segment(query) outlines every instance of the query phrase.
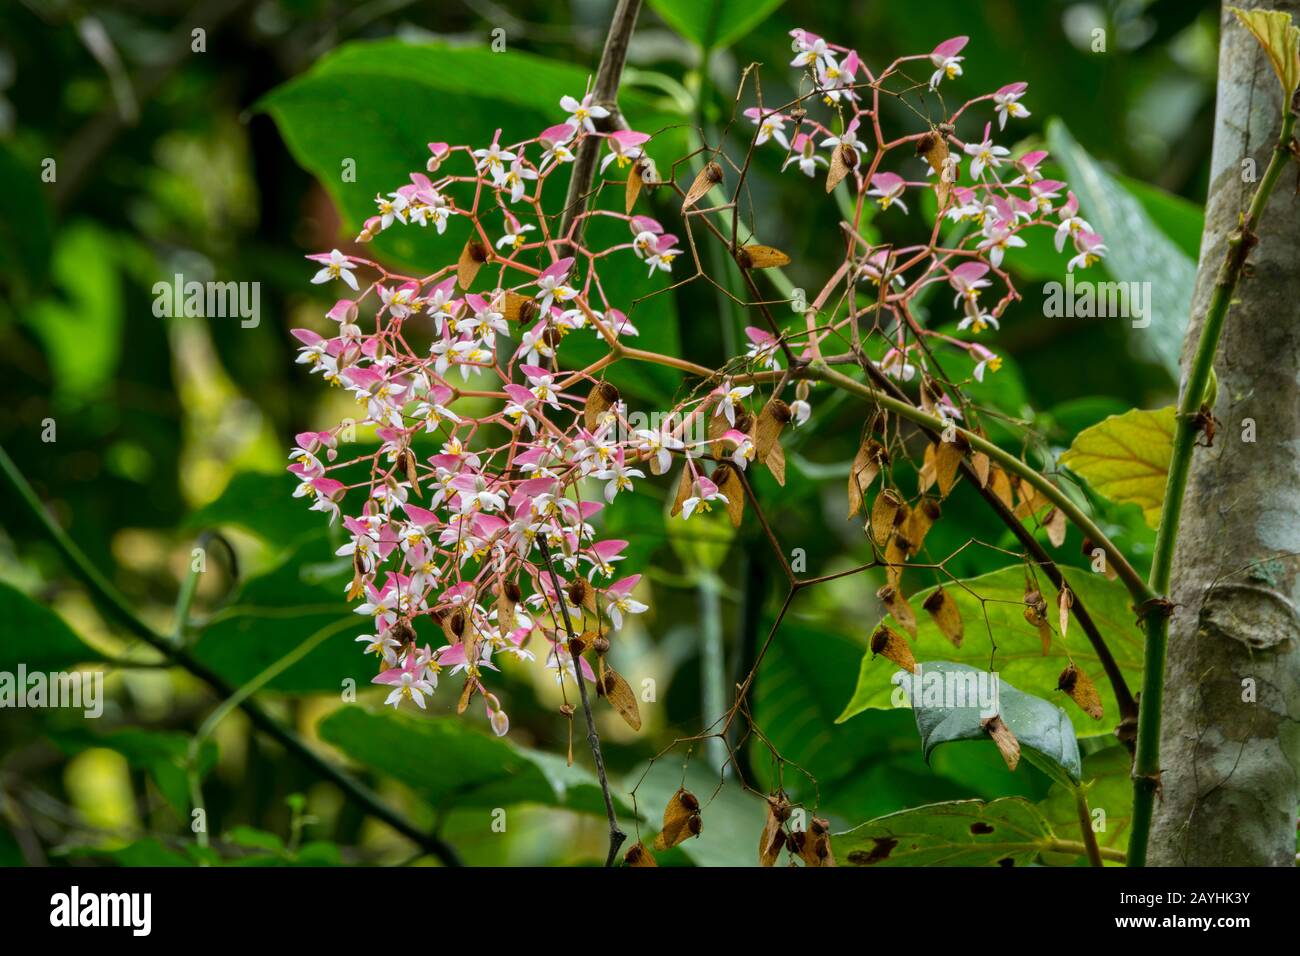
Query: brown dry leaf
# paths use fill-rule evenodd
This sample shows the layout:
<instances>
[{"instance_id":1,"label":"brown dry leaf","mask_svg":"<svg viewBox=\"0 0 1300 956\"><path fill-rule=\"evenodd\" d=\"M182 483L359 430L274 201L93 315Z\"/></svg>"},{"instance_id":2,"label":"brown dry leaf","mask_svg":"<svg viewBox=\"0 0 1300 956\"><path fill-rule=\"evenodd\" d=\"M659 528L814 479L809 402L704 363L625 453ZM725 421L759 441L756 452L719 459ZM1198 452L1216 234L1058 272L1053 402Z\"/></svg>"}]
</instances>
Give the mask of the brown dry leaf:
<instances>
[{"instance_id":1,"label":"brown dry leaf","mask_svg":"<svg viewBox=\"0 0 1300 956\"><path fill-rule=\"evenodd\" d=\"M1071 608L1074 602L1074 596L1071 590L1067 587L1063 587L1058 596L1058 615L1059 629L1062 640L1066 637Z\"/></svg>"},{"instance_id":2,"label":"brown dry leaf","mask_svg":"<svg viewBox=\"0 0 1300 956\"><path fill-rule=\"evenodd\" d=\"M1001 719L1000 714L981 721L981 726L988 735L993 739L1009 769L1015 771L1020 758L1020 746L1017 738Z\"/></svg>"},{"instance_id":3,"label":"brown dry leaf","mask_svg":"<svg viewBox=\"0 0 1300 956\"><path fill-rule=\"evenodd\" d=\"M931 131L916 142L916 155L925 159L936 177L934 185L938 202L938 208L941 214L953 185L948 179L947 166L949 150L945 137L936 131Z\"/></svg>"},{"instance_id":4,"label":"brown dry leaf","mask_svg":"<svg viewBox=\"0 0 1300 956\"><path fill-rule=\"evenodd\" d=\"M861 508L865 493L880 472L887 456L884 446L871 437L865 437L861 442L852 464L848 484L849 519L857 514Z\"/></svg>"},{"instance_id":5,"label":"brown dry leaf","mask_svg":"<svg viewBox=\"0 0 1300 956\"><path fill-rule=\"evenodd\" d=\"M737 528L742 524L746 498L742 479L735 467L728 463L722 463L715 470L711 477L718 489L727 498L727 512L733 526Z\"/></svg>"},{"instance_id":6,"label":"brown dry leaf","mask_svg":"<svg viewBox=\"0 0 1300 956\"><path fill-rule=\"evenodd\" d=\"M658 867L657 863L652 855L642 842L638 841L629 848L624 856L624 864L630 867Z\"/></svg>"},{"instance_id":7,"label":"brown dry leaf","mask_svg":"<svg viewBox=\"0 0 1300 956\"><path fill-rule=\"evenodd\" d=\"M620 674L611 667L604 665L602 678L597 682L598 695L605 697L624 720L635 731L640 731L642 724L636 697L629 684Z\"/></svg>"},{"instance_id":8,"label":"brown dry leaf","mask_svg":"<svg viewBox=\"0 0 1300 956\"><path fill-rule=\"evenodd\" d=\"M690 467L683 467L678 485L676 497L670 515L674 517L680 513L686 500L692 496L693 479Z\"/></svg>"},{"instance_id":9,"label":"brown dry leaf","mask_svg":"<svg viewBox=\"0 0 1300 956\"><path fill-rule=\"evenodd\" d=\"M938 588L927 597L923 607L930 614L936 625L948 640L956 647L960 647L964 637L964 626L957 602L942 588Z\"/></svg>"},{"instance_id":10,"label":"brown dry leaf","mask_svg":"<svg viewBox=\"0 0 1300 956\"><path fill-rule=\"evenodd\" d=\"M878 547L883 547L893 534L897 517L903 501L893 490L886 488L878 494L873 504L869 522L872 539Z\"/></svg>"},{"instance_id":11,"label":"brown dry leaf","mask_svg":"<svg viewBox=\"0 0 1300 956\"><path fill-rule=\"evenodd\" d=\"M595 432L601 423L601 417L619 401L620 396L617 387L606 381L601 381L592 387L587 396L584 406L584 424L588 431Z\"/></svg>"},{"instance_id":12,"label":"brown dry leaf","mask_svg":"<svg viewBox=\"0 0 1300 956\"><path fill-rule=\"evenodd\" d=\"M836 865L831 849L829 820L813 817L810 822L809 829L800 847L800 854L807 866L812 867L832 867Z\"/></svg>"},{"instance_id":13,"label":"brown dry leaf","mask_svg":"<svg viewBox=\"0 0 1300 956\"><path fill-rule=\"evenodd\" d=\"M786 463L784 451L781 445L776 444L766 459L766 464L778 484L783 487L785 484L785 475Z\"/></svg>"},{"instance_id":14,"label":"brown dry leaf","mask_svg":"<svg viewBox=\"0 0 1300 956\"><path fill-rule=\"evenodd\" d=\"M1014 509L1013 489L1008 475L1000 468L993 466L990 472L990 483L995 496L1010 510Z\"/></svg>"},{"instance_id":15,"label":"brown dry leaf","mask_svg":"<svg viewBox=\"0 0 1300 956\"><path fill-rule=\"evenodd\" d=\"M844 144L840 144L834 150L830 160L826 185L826 193L831 193L835 188L858 164L858 154L850 147Z\"/></svg>"},{"instance_id":16,"label":"brown dry leaf","mask_svg":"<svg viewBox=\"0 0 1300 956\"><path fill-rule=\"evenodd\" d=\"M1059 547L1064 543L1067 529L1067 521L1065 515L1058 508L1053 508L1044 519L1044 525L1049 541L1053 547Z\"/></svg>"},{"instance_id":17,"label":"brown dry leaf","mask_svg":"<svg viewBox=\"0 0 1300 956\"><path fill-rule=\"evenodd\" d=\"M1097 688L1085 672L1080 671L1072 661L1061 674L1058 680L1058 689L1066 693L1088 716L1100 720L1103 716L1103 705Z\"/></svg>"},{"instance_id":18,"label":"brown dry leaf","mask_svg":"<svg viewBox=\"0 0 1300 956\"><path fill-rule=\"evenodd\" d=\"M930 528L938 521L942 514L942 509L938 500L930 497L923 497L914 508L910 510L908 517L902 528L902 532L911 543L915 550L919 551Z\"/></svg>"},{"instance_id":19,"label":"brown dry leaf","mask_svg":"<svg viewBox=\"0 0 1300 956\"><path fill-rule=\"evenodd\" d=\"M737 263L744 270L778 267L782 267L790 263L790 257L780 250L770 246L755 244L751 244L741 247L737 252Z\"/></svg>"},{"instance_id":20,"label":"brown dry leaf","mask_svg":"<svg viewBox=\"0 0 1300 956\"><path fill-rule=\"evenodd\" d=\"M991 464L989 457L984 453L976 451L971 454L971 463L977 479L981 488L984 488L988 486Z\"/></svg>"},{"instance_id":21,"label":"brown dry leaf","mask_svg":"<svg viewBox=\"0 0 1300 956\"><path fill-rule=\"evenodd\" d=\"M963 456L962 450L956 442L940 441L934 453L935 473L941 497L946 498L952 489L957 471Z\"/></svg>"},{"instance_id":22,"label":"brown dry leaf","mask_svg":"<svg viewBox=\"0 0 1300 956\"><path fill-rule=\"evenodd\" d=\"M639 162L634 162L631 167L626 186L625 197L625 213L630 214L641 191L643 181Z\"/></svg>"},{"instance_id":23,"label":"brown dry leaf","mask_svg":"<svg viewBox=\"0 0 1300 956\"><path fill-rule=\"evenodd\" d=\"M909 646L903 637L885 625L881 625L873 635L870 644L870 649L873 655L882 656L909 672L915 673L917 669L916 661Z\"/></svg>"},{"instance_id":24,"label":"brown dry leaf","mask_svg":"<svg viewBox=\"0 0 1300 956\"><path fill-rule=\"evenodd\" d=\"M896 622L915 639L917 635L917 627L915 614L905 596L896 588L887 584L877 590L876 595Z\"/></svg>"},{"instance_id":25,"label":"brown dry leaf","mask_svg":"<svg viewBox=\"0 0 1300 956\"><path fill-rule=\"evenodd\" d=\"M488 261L489 252L486 246L480 241L476 239L470 239L462 250L457 267L457 283L463 289L468 290L483 264Z\"/></svg>"},{"instance_id":26,"label":"brown dry leaf","mask_svg":"<svg viewBox=\"0 0 1300 956\"><path fill-rule=\"evenodd\" d=\"M789 803L783 796L771 795L767 797L768 809L766 823L760 838L759 849L760 866L769 867L774 866L785 843L784 821L789 817Z\"/></svg>"},{"instance_id":27,"label":"brown dry leaf","mask_svg":"<svg viewBox=\"0 0 1300 956\"><path fill-rule=\"evenodd\" d=\"M717 162L709 162L696 176L683 201L682 210L684 212L692 207L716 185L720 184L723 180L723 169Z\"/></svg>"},{"instance_id":28,"label":"brown dry leaf","mask_svg":"<svg viewBox=\"0 0 1300 956\"><path fill-rule=\"evenodd\" d=\"M682 787L670 799L665 809L662 829L654 843L654 849L663 851L676 846L692 835L698 835L700 831L700 805L695 796Z\"/></svg>"},{"instance_id":29,"label":"brown dry leaf","mask_svg":"<svg viewBox=\"0 0 1300 956\"><path fill-rule=\"evenodd\" d=\"M778 446L781 433L785 426L791 421L792 413L789 405L781 398L772 398L764 407L759 416L755 427L754 444L758 460L766 462L774 448Z\"/></svg>"}]
</instances>

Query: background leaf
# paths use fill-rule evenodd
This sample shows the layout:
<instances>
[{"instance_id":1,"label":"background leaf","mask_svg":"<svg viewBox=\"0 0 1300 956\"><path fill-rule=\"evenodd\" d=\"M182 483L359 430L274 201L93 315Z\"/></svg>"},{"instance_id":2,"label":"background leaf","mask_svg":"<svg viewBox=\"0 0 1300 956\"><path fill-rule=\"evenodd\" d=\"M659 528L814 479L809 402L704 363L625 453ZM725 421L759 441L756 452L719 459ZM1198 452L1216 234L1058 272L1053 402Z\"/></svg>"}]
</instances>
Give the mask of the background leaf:
<instances>
[{"instance_id":1,"label":"background leaf","mask_svg":"<svg viewBox=\"0 0 1300 956\"><path fill-rule=\"evenodd\" d=\"M1154 529L1159 527L1175 426L1175 407L1170 406L1155 410L1133 409L1121 415L1113 415L1079 433L1071 446L1060 458L1060 463L1085 478L1097 492L1117 503L1132 503L1139 506L1148 525Z\"/></svg>"},{"instance_id":2,"label":"background leaf","mask_svg":"<svg viewBox=\"0 0 1300 956\"><path fill-rule=\"evenodd\" d=\"M1053 837L1051 827L1032 803L1020 798L1004 798L987 803L979 800L954 801L910 809L875 819L845 832L834 834L832 844L838 862L849 865L902 866L960 866L1025 865L1034 861Z\"/></svg>"}]
</instances>

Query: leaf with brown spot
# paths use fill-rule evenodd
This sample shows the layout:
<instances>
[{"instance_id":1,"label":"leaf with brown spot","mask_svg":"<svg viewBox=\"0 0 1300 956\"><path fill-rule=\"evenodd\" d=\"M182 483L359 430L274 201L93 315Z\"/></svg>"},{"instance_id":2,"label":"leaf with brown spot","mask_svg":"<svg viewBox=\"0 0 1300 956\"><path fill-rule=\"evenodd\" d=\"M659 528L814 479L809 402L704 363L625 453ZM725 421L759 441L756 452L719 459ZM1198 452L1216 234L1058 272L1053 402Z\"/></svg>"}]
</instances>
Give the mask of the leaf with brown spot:
<instances>
[{"instance_id":1,"label":"leaf with brown spot","mask_svg":"<svg viewBox=\"0 0 1300 956\"><path fill-rule=\"evenodd\" d=\"M870 650L874 656L882 656L909 672L915 673L917 666L912 652L905 639L887 626L881 625L873 635L870 644Z\"/></svg>"},{"instance_id":2,"label":"leaf with brown spot","mask_svg":"<svg viewBox=\"0 0 1300 956\"><path fill-rule=\"evenodd\" d=\"M483 264L487 262L490 254L485 245L481 241L471 238L466 244L461 253L457 266L457 281L460 288L468 291Z\"/></svg>"},{"instance_id":3,"label":"leaf with brown spot","mask_svg":"<svg viewBox=\"0 0 1300 956\"><path fill-rule=\"evenodd\" d=\"M946 638L956 647L961 647L964 637L964 626L957 602L943 588L936 588L926 599L923 605L924 609L930 614L936 625Z\"/></svg>"},{"instance_id":4,"label":"leaf with brown spot","mask_svg":"<svg viewBox=\"0 0 1300 956\"><path fill-rule=\"evenodd\" d=\"M1099 720L1103 717L1103 707L1098 689L1086 673L1079 670L1072 661L1059 676L1057 689L1066 693L1090 717Z\"/></svg>"},{"instance_id":5,"label":"leaf with brown spot","mask_svg":"<svg viewBox=\"0 0 1300 956\"><path fill-rule=\"evenodd\" d=\"M669 801L665 809L662 829L654 843L654 848L663 851L676 846L691 836L698 836L701 827L700 806L698 800L687 790L680 788Z\"/></svg>"},{"instance_id":6,"label":"leaf with brown spot","mask_svg":"<svg viewBox=\"0 0 1300 956\"><path fill-rule=\"evenodd\" d=\"M877 590L876 595L888 612L903 629L915 639L917 632L916 618L914 612L906 598L898 589L887 584Z\"/></svg>"},{"instance_id":7,"label":"leaf with brown spot","mask_svg":"<svg viewBox=\"0 0 1300 956\"><path fill-rule=\"evenodd\" d=\"M607 665L603 665L603 677L597 683L598 694L606 699L633 730L638 732L641 728L642 723L636 698L628 682L618 672Z\"/></svg>"},{"instance_id":8,"label":"leaf with brown spot","mask_svg":"<svg viewBox=\"0 0 1300 956\"><path fill-rule=\"evenodd\" d=\"M1020 743L999 715L981 720L981 726L994 742L1010 770L1014 771L1019 763L1020 755Z\"/></svg>"},{"instance_id":9,"label":"leaf with brown spot","mask_svg":"<svg viewBox=\"0 0 1300 956\"><path fill-rule=\"evenodd\" d=\"M717 162L710 162L700 170L688 191L683 201L682 210L684 212L691 208L715 186L723 182L723 169Z\"/></svg>"},{"instance_id":10,"label":"leaf with brown spot","mask_svg":"<svg viewBox=\"0 0 1300 956\"><path fill-rule=\"evenodd\" d=\"M878 547L883 547L894 533L895 527L895 520L904 502L893 490L886 488L878 494L873 504L869 522L872 539Z\"/></svg>"},{"instance_id":11,"label":"leaf with brown spot","mask_svg":"<svg viewBox=\"0 0 1300 956\"><path fill-rule=\"evenodd\" d=\"M745 270L782 267L790 263L790 257L780 250L770 246L755 244L751 244L741 247L737 252L737 262L740 267Z\"/></svg>"}]
</instances>

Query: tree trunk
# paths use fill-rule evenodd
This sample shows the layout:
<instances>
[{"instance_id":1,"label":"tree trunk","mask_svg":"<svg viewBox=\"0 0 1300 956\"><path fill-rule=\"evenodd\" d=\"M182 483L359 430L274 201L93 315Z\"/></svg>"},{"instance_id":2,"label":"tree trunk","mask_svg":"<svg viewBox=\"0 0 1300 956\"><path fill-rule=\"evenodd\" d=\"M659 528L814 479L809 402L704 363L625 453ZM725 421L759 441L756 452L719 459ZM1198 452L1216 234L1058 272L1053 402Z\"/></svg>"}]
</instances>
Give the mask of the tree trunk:
<instances>
[{"instance_id":1,"label":"tree trunk","mask_svg":"<svg viewBox=\"0 0 1300 956\"><path fill-rule=\"evenodd\" d=\"M1173 568L1174 615L1170 626L1161 757L1161 786L1149 858L1152 865L1295 865L1300 778L1300 506L1300 209L1294 164L1285 171L1263 217L1259 244L1229 312L1215 366L1218 388L1214 411L1220 423L1212 447L1195 449ZM1182 358L1186 375L1229 234L1245 210L1280 131L1281 85L1255 41L1223 4L1222 33L1211 184L1190 326ZM1300 0L1234 0L1239 7L1287 10L1300 22Z\"/></svg>"}]
</instances>

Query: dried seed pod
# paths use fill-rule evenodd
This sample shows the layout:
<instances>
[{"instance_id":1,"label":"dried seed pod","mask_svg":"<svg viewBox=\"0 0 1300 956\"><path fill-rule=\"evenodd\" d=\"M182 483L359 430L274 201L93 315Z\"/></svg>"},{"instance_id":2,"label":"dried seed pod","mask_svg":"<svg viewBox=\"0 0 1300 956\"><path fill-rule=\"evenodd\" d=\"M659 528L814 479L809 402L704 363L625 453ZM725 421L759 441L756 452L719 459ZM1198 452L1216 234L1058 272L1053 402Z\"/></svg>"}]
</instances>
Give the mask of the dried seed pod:
<instances>
[{"instance_id":1,"label":"dried seed pod","mask_svg":"<svg viewBox=\"0 0 1300 956\"><path fill-rule=\"evenodd\" d=\"M465 615L462 609L456 608L444 616L441 623L444 635L450 643L455 644L461 643L466 627Z\"/></svg>"},{"instance_id":2,"label":"dried seed pod","mask_svg":"<svg viewBox=\"0 0 1300 956\"><path fill-rule=\"evenodd\" d=\"M605 635L600 635L593 640L591 647L596 654L602 656L609 652L611 645L609 640Z\"/></svg>"},{"instance_id":3,"label":"dried seed pod","mask_svg":"<svg viewBox=\"0 0 1300 956\"><path fill-rule=\"evenodd\" d=\"M925 600L923 607L928 612L943 635L956 647L960 647L964 637L964 627L959 608L955 599L942 588L936 588Z\"/></svg>"},{"instance_id":4,"label":"dried seed pod","mask_svg":"<svg viewBox=\"0 0 1300 956\"><path fill-rule=\"evenodd\" d=\"M785 483L785 477L786 463L784 451L780 444L775 444L766 459L766 464L777 483L783 487Z\"/></svg>"},{"instance_id":5,"label":"dried seed pod","mask_svg":"<svg viewBox=\"0 0 1300 956\"><path fill-rule=\"evenodd\" d=\"M908 559L915 551L910 541L900 532L896 532L885 547L884 554L887 581L895 587L900 587L901 577Z\"/></svg>"},{"instance_id":6,"label":"dried seed pod","mask_svg":"<svg viewBox=\"0 0 1300 956\"><path fill-rule=\"evenodd\" d=\"M874 656L882 656L909 672L916 673L917 667L915 659L909 646L904 638L885 625L880 625L873 635L870 644L870 650Z\"/></svg>"},{"instance_id":7,"label":"dried seed pod","mask_svg":"<svg viewBox=\"0 0 1300 956\"><path fill-rule=\"evenodd\" d=\"M630 867L658 867L657 863L652 855L642 842L638 841L629 848L624 856L624 864Z\"/></svg>"},{"instance_id":8,"label":"dried seed pod","mask_svg":"<svg viewBox=\"0 0 1300 956\"><path fill-rule=\"evenodd\" d=\"M895 530L896 518L904 502L892 489L884 489L877 496L873 504L869 522L872 539L878 547L883 547Z\"/></svg>"},{"instance_id":9,"label":"dried seed pod","mask_svg":"<svg viewBox=\"0 0 1300 956\"><path fill-rule=\"evenodd\" d=\"M701 828L701 821L698 800L688 791L683 788L677 791L669 801L665 809L662 828L654 843L654 848L662 851L676 846L692 835L698 835Z\"/></svg>"},{"instance_id":10,"label":"dried seed pod","mask_svg":"<svg viewBox=\"0 0 1300 956\"><path fill-rule=\"evenodd\" d=\"M1006 472L996 466L992 466L990 472L990 485L995 495L1004 505L1009 510L1013 510L1015 505L1011 482Z\"/></svg>"},{"instance_id":11,"label":"dried seed pod","mask_svg":"<svg viewBox=\"0 0 1300 956\"><path fill-rule=\"evenodd\" d=\"M1052 633L1046 614L1047 610L1047 604L1040 592L1028 586L1024 598L1025 607L1024 616L1025 620L1038 629L1042 646L1042 654L1046 657L1050 652Z\"/></svg>"},{"instance_id":12,"label":"dried seed pod","mask_svg":"<svg viewBox=\"0 0 1300 956\"><path fill-rule=\"evenodd\" d=\"M1056 508L1052 508L1046 516L1043 523L1049 540L1053 547L1060 547L1064 542L1067 530L1067 521L1063 512Z\"/></svg>"},{"instance_id":13,"label":"dried seed pod","mask_svg":"<svg viewBox=\"0 0 1300 956\"><path fill-rule=\"evenodd\" d=\"M636 697L627 681L611 667L603 665L603 678L596 683L599 695L604 697L634 731L640 731L642 724Z\"/></svg>"},{"instance_id":14,"label":"dried seed pod","mask_svg":"<svg viewBox=\"0 0 1300 956\"><path fill-rule=\"evenodd\" d=\"M689 466L684 466L678 483L677 492L671 512L671 516L675 517L681 512L685 502L692 496L693 477Z\"/></svg>"},{"instance_id":15,"label":"dried seed pod","mask_svg":"<svg viewBox=\"0 0 1300 956\"><path fill-rule=\"evenodd\" d=\"M935 448L934 444L927 444L923 456L923 463L917 474L919 494L925 494L935 483L937 479L937 467L935 459Z\"/></svg>"},{"instance_id":16,"label":"dried seed pod","mask_svg":"<svg viewBox=\"0 0 1300 956\"><path fill-rule=\"evenodd\" d=\"M784 266L790 263L790 257L780 250L766 245L750 244L737 249L736 258L737 264L743 269L749 270Z\"/></svg>"},{"instance_id":17,"label":"dried seed pod","mask_svg":"<svg viewBox=\"0 0 1300 956\"><path fill-rule=\"evenodd\" d=\"M767 797L768 807L766 823L759 840L759 862L762 867L771 867L775 864L786 841L786 836L783 824L788 815L789 804L783 797L775 795Z\"/></svg>"},{"instance_id":18,"label":"dried seed pod","mask_svg":"<svg viewBox=\"0 0 1300 956\"><path fill-rule=\"evenodd\" d=\"M1103 705L1097 688L1085 672L1079 670L1072 661L1062 672L1058 680L1057 689L1066 693L1088 716L1100 720L1103 716Z\"/></svg>"},{"instance_id":19,"label":"dried seed pod","mask_svg":"<svg viewBox=\"0 0 1300 956\"><path fill-rule=\"evenodd\" d=\"M683 201L682 210L684 212L691 208L715 186L723 182L723 169L717 162L709 162L696 176Z\"/></svg>"},{"instance_id":20,"label":"dried seed pod","mask_svg":"<svg viewBox=\"0 0 1300 956\"><path fill-rule=\"evenodd\" d=\"M507 579L502 581L498 589L498 595L496 605L498 629L503 638L513 629L516 619L516 608L522 597L518 585L512 580Z\"/></svg>"},{"instance_id":21,"label":"dried seed pod","mask_svg":"<svg viewBox=\"0 0 1300 956\"><path fill-rule=\"evenodd\" d=\"M1021 752L1018 740L999 715L994 716L981 721L981 727L990 737L994 741L1009 769L1014 771L1018 764Z\"/></svg>"},{"instance_id":22,"label":"dried seed pod","mask_svg":"<svg viewBox=\"0 0 1300 956\"><path fill-rule=\"evenodd\" d=\"M743 482L736 468L727 461L718 465L711 477L718 489L726 498L727 512L733 527L739 528L742 522L746 498Z\"/></svg>"},{"instance_id":23,"label":"dried seed pod","mask_svg":"<svg viewBox=\"0 0 1300 956\"><path fill-rule=\"evenodd\" d=\"M766 462L774 448L778 446L780 435L785 426L791 421L792 413L788 404L780 398L772 398L763 408L758 418L755 428L754 440L756 455L759 461Z\"/></svg>"},{"instance_id":24,"label":"dried seed pod","mask_svg":"<svg viewBox=\"0 0 1300 956\"><path fill-rule=\"evenodd\" d=\"M416 457L409 447L402 449L398 456L397 464L404 472L413 490L418 498L422 497L418 474Z\"/></svg>"},{"instance_id":25,"label":"dried seed pod","mask_svg":"<svg viewBox=\"0 0 1300 956\"><path fill-rule=\"evenodd\" d=\"M942 508L937 498L923 497L914 508L910 509L907 519L900 530L912 544L915 550L919 551L929 530L942 514Z\"/></svg>"},{"instance_id":26,"label":"dried seed pod","mask_svg":"<svg viewBox=\"0 0 1300 956\"><path fill-rule=\"evenodd\" d=\"M846 144L840 144L834 150L830 160L826 185L826 193L831 193L840 182L847 176L849 172L857 167L859 160L857 152L851 147Z\"/></svg>"},{"instance_id":27,"label":"dried seed pod","mask_svg":"<svg viewBox=\"0 0 1300 956\"><path fill-rule=\"evenodd\" d=\"M991 461L988 456L984 453L976 451L971 454L971 464L981 489L987 487L990 475Z\"/></svg>"},{"instance_id":28,"label":"dried seed pod","mask_svg":"<svg viewBox=\"0 0 1300 956\"><path fill-rule=\"evenodd\" d=\"M466 244L461 253L457 266L457 282L461 289L468 290L482 266L490 258L490 251L480 240L471 238Z\"/></svg>"},{"instance_id":29,"label":"dried seed pod","mask_svg":"<svg viewBox=\"0 0 1300 956\"><path fill-rule=\"evenodd\" d=\"M625 213L630 214L641 191L643 181L640 162L634 162L629 173L625 193Z\"/></svg>"},{"instance_id":30,"label":"dried seed pod","mask_svg":"<svg viewBox=\"0 0 1300 956\"><path fill-rule=\"evenodd\" d=\"M864 437L854 458L848 482L848 517L851 518L859 512L867 490L881 471L888 458L887 453L883 445L871 437Z\"/></svg>"},{"instance_id":31,"label":"dried seed pod","mask_svg":"<svg viewBox=\"0 0 1300 956\"><path fill-rule=\"evenodd\" d=\"M889 613L902 628L915 639L917 635L917 627L915 614L906 598L896 587L886 584L877 590L876 595Z\"/></svg>"},{"instance_id":32,"label":"dried seed pod","mask_svg":"<svg viewBox=\"0 0 1300 956\"><path fill-rule=\"evenodd\" d=\"M1059 630L1063 641L1066 636L1070 614L1074 601L1073 592L1067 587L1063 587L1058 596L1058 616Z\"/></svg>"},{"instance_id":33,"label":"dried seed pod","mask_svg":"<svg viewBox=\"0 0 1300 956\"><path fill-rule=\"evenodd\" d=\"M577 577L566 586L565 592L570 604L575 607L581 607L594 615L598 613L596 602L595 590L583 577Z\"/></svg>"},{"instance_id":34,"label":"dried seed pod","mask_svg":"<svg viewBox=\"0 0 1300 956\"><path fill-rule=\"evenodd\" d=\"M503 312L503 316L506 321L527 324L536 319L539 309L535 299L512 291L506 291Z\"/></svg>"},{"instance_id":35,"label":"dried seed pod","mask_svg":"<svg viewBox=\"0 0 1300 956\"><path fill-rule=\"evenodd\" d=\"M953 486L957 472L963 456L963 449L956 441L940 441L934 453L935 474L941 497L947 497Z\"/></svg>"},{"instance_id":36,"label":"dried seed pod","mask_svg":"<svg viewBox=\"0 0 1300 956\"><path fill-rule=\"evenodd\" d=\"M831 849L829 821L822 818L813 817L810 821L808 830L800 848L800 855L808 867L832 867L836 865Z\"/></svg>"},{"instance_id":37,"label":"dried seed pod","mask_svg":"<svg viewBox=\"0 0 1300 956\"><path fill-rule=\"evenodd\" d=\"M617 387L606 381L600 381L588 393L584 406L584 424L588 431L595 432L602 423L602 416L611 408L618 403L620 397Z\"/></svg>"},{"instance_id":38,"label":"dried seed pod","mask_svg":"<svg viewBox=\"0 0 1300 956\"><path fill-rule=\"evenodd\" d=\"M456 713L462 716L468 708L474 692L478 685L475 679L467 675L467 677L457 704Z\"/></svg>"},{"instance_id":39,"label":"dried seed pod","mask_svg":"<svg viewBox=\"0 0 1300 956\"><path fill-rule=\"evenodd\" d=\"M942 213L952 186L952 173L949 168L949 149L945 137L936 131L931 131L920 138L916 144L916 155L925 159L935 176L935 189L938 201L938 209Z\"/></svg>"}]
</instances>

